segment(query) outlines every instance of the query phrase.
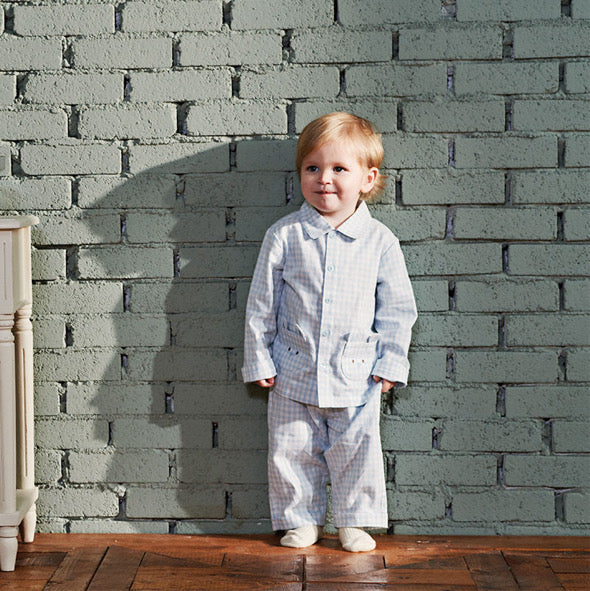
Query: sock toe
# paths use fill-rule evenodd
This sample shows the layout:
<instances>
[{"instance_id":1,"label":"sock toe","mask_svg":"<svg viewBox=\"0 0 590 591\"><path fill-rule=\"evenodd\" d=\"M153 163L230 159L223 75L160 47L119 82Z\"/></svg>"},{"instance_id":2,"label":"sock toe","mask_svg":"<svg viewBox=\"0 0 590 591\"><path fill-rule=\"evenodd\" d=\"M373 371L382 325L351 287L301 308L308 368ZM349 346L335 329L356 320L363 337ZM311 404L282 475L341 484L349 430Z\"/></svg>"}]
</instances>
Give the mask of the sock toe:
<instances>
[{"instance_id":1,"label":"sock toe","mask_svg":"<svg viewBox=\"0 0 590 591\"><path fill-rule=\"evenodd\" d=\"M347 527L349 528L339 528L339 538L344 549L350 552L365 552L373 550L376 546L375 540L367 533L363 529Z\"/></svg>"}]
</instances>

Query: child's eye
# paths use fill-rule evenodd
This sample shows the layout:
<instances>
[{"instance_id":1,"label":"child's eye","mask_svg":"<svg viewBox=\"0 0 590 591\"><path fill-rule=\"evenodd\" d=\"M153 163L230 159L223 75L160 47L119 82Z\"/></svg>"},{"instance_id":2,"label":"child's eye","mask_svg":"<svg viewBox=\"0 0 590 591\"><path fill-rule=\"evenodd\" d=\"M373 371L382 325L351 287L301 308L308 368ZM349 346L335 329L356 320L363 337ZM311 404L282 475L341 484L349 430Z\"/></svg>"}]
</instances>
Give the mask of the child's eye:
<instances>
[{"instance_id":1,"label":"child's eye","mask_svg":"<svg viewBox=\"0 0 590 591\"><path fill-rule=\"evenodd\" d=\"M337 172L341 172L345 170L345 168L340 166L336 166L335 168L334 166L334 171Z\"/></svg>"},{"instance_id":2,"label":"child's eye","mask_svg":"<svg viewBox=\"0 0 590 591\"><path fill-rule=\"evenodd\" d=\"M313 165L311 165L307 167L306 170L310 172L317 172L319 170L317 166Z\"/></svg>"}]
</instances>

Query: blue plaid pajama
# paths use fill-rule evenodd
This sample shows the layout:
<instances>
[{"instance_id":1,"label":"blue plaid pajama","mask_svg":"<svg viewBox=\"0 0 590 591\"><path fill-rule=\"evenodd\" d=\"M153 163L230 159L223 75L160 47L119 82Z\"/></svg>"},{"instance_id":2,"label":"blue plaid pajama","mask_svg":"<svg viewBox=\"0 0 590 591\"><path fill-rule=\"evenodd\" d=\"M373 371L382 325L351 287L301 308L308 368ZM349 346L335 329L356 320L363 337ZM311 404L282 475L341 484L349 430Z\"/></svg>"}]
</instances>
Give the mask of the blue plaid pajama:
<instances>
[{"instance_id":1,"label":"blue plaid pajama","mask_svg":"<svg viewBox=\"0 0 590 591\"><path fill-rule=\"evenodd\" d=\"M269 398L268 420L269 428L269 451L268 460L269 494L273 529L293 529L308 524L324 525L327 499L326 484L331 481L334 522L335 527L387 527L388 523L384 469L379 429L381 396L376 392L363 406L343 408L321 408L295 401L271 391Z\"/></svg>"}]
</instances>

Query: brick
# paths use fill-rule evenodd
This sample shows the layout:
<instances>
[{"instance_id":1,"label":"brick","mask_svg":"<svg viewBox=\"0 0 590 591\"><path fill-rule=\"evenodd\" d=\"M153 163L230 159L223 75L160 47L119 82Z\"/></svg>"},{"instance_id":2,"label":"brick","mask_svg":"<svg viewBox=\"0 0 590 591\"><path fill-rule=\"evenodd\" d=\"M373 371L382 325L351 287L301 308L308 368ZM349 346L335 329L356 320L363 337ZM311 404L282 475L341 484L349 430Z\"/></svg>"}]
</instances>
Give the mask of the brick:
<instances>
[{"instance_id":1,"label":"brick","mask_svg":"<svg viewBox=\"0 0 590 591\"><path fill-rule=\"evenodd\" d=\"M180 277L184 279L189 278L220 277L249 277L253 273L259 247L240 246L238 247L188 247L180 249Z\"/></svg>"},{"instance_id":2,"label":"brick","mask_svg":"<svg viewBox=\"0 0 590 591\"><path fill-rule=\"evenodd\" d=\"M391 33L387 31L356 31L336 26L325 29L320 29L296 31L291 38L291 48L293 52L293 62L298 63L353 63L390 61L392 57Z\"/></svg>"},{"instance_id":3,"label":"brick","mask_svg":"<svg viewBox=\"0 0 590 591\"><path fill-rule=\"evenodd\" d=\"M421 314L413 330L412 343L416 346L454 346L461 347L484 346L495 346L498 341L498 323L496 318L491 316L471 315L463 314L459 315L450 313L445 315L437 314Z\"/></svg>"},{"instance_id":4,"label":"brick","mask_svg":"<svg viewBox=\"0 0 590 591\"><path fill-rule=\"evenodd\" d=\"M556 453L586 453L590 451L590 440L588 434L587 421L554 420L552 427L553 449ZM584 486L590 485L590 477L588 476L590 465L586 468L582 467L580 471L585 482ZM580 474L575 470L571 470L571 474ZM567 473L567 468L562 472ZM557 469L558 473L562 471Z\"/></svg>"},{"instance_id":5,"label":"brick","mask_svg":"<svg viewBox=\"0 0 590 591\"><path fill-rule=\"evenodd\" d=\"M505 459L504 465L506 485L511 486L543 486L560 488L584 486L590 485L590 457L572 457L530 456L508 455Z\"/></svg>"},{"instance_id":6,"label":"brick","mask_svg":"<svg viewBox=\"0 0 590 591\"><path fill-rule=\"evenodd\" d=\"M39 317L35 318L34 331L34 346L36 349L43 348L50 348L57 349L66 347L65 339L66 327L65 319L53 316L51 317Z\"/></svg>"},{"instance_id":7,"label":"brick","mask_svg":"<svg viewBox=\"0 0 590 591\"><path fill-rule=\"evenodd\" d=\"M432 349L425 351L411 351L409 354L409 360L411 365L410 376L410 381L417 382L423 381L428 382L446 381L446 351L441 349Z\"/></svg>"},{"instance_id":8,"label":"brick","mask_svg":"<svg viewBox=\"0 0 590 591\"><path fill-rule=\"evenodd\" d=\"M61 453L53 451L37 450L35 454L35 483L52 484L56 484L58 480L62 477L61 460Z\"/></svg>"},{"instance_id":9,"label":"brick","mask_svg":"<svg viewBox=\"0 0 590 591\"><path fill-rule=\"evenodd\" d=\"M68 525L68 529L69 533L88 534L169 534L169 523L165 521L151 521L147 522L110 520L98 519L94 520L90 519L85 519L82 521L73 520Z\"/></svg>"},{"instance_id":10,"label":"brick","mask_svg":"<svg viewBox=\"0 0 590 591\"><path fill-rule=\"evenodd\" d=\"M420 96L426 94L445 94L447 90L447 70L445 66L440 64L419 66L403 64L396 65L362 65L358 66L352 65L345 70L347 95L352 97L359 96L395 97L412 96Z\"/></svg>"},{"instance_id":11,"label":"brick","mask_svg":"<svg viewBox=\"0 0 590 591\"><path fill-rule=\"evenodd\" d=\"M154 415L150 417L116 417L113 423L113 444L116 449L133 448L141 448L166 449L183 447L188 448L208 448L211 444L211 423L205 419L195 419L185 417L181 419L172 415Z\"/></svg>"},{"instance_id":12,"label":"brick","mask_svg":"<svg viewBox=\"0 0 590 591\"><path fill-rule=\"evenodd\" d=\"M129 377L133 380L144 380L148 375L152 381L190 381L194 382L205 381L224 380L227 374L227 357L225 351L212 349L192 349L172 347L158 351L135 351L129 357Z\"/></svg>"},{"instance_id":13,"label":"brick","mask_svg":"<svg viewBox=\"0 0 590 591\"><path fill-rule=\"evenodd\" d=\"M266 396L261 396L260 389L252 384L247 385L237 382L229 384L194 384L188 383L176 384L174 391L175 410L176 414L211 415L266 416L267 406Z\"/></svg>"},{"instance_id":14,"label":"brick","mask_svg":"<svg viewBox=\"0 0 590 591\"><path fill-rule=\"evenodd\" d=\"M156 393L157 387L152 384L124 384L125 396L121 396L122 386L120 382L108 383L89 383L75 382L67 384L66 403L66 410L68 415L98 415L110 418L114 415L144 415L164 410L165 384L162 388L161 398L162 402L161 407L157 408Z\"/></svg>"},{"instance_id":15,"label":"brick","mask_svg":"<svg viewBox=\"0 0 590 591\"><path fill-rule=\"evenodd\" d=\"M169 324L166 317L149 317L127 314L118 314L114 315L77 315L71 322L73 337L73 345L78 348L91 347L137 347L148 346L155 347L168 345L170 340Z\"/></svg>"},{"instance_id":16,"label":"brick","mask_svg":"<svg viewBox=\"0 0 590 591\"><path fill-rule=\"evenodd\" d=\"M398 417L382 416L381 423L381 432L382 446L384 451L430 451L432 448L432 431L435 424L433 420L402 420Z\"/></svg>"},{"instance_id":17,"label":"brick","mask_svg":"<svg viewBox=\"0 0 590 591\"><path fill-rule=\"evenodd\" d=\"M564 229L565 239L568 241L586 241L590 240L590 209L569 209L564 212Z\"/></svg>"},{"instance_id":18,"label":"brick","mask_svg":"<svg viewBox=\"0 0 590 591\"><path fill-rule=\"evenodd\" d=\"M566 144L565 163L566 167L586 167L590 166L590 158L588 155L590 152L590 134L574 134L567 137Z\"/></svg>"},{"instance_id":19,"label":"brick","mask_svg":"<svg viewBox=\"0 0 590 591\"><path fill-rule=\"evenodd\" d=\"M399 56L400 60L481 59L502 59L502 34L499 27L474 24L468 26L447 24L443 26L436 26L402 29L399 36Z\"/></svg>"},{"instance_id":20,"label":"brick","mask_svg":"<svg viewBox=\"0 0 590 591\"><path fill-rule=\"evenodd\" d=\"M185 535L215 535L219 534L228 535L261 535L273 533L270 518L260 518L258 519L231 520L217 521L209 521L205 520L201 521L188 520L178 522L177 533Z\"/></svg>"},{"instance_id":21,"label":"brick","mask_svg":"<svg viewBox=\"0 0 590 591\"><path fill-rule=\"evenodd\" d=\"M66 517L75 517L82 518L89 517L106 516L115 517L119 512L119 504L117 495L113 492L99 489L65 488L44 488L40 493L37 503L39 517L60 515Z\"/></svg>"},{"instance_id":22,"label":"brick","mask_svg":"<svg viewBox=\"0 0 590 591\"><path fill-rule=\"evenodd\" d=\"M542 418L551 417L555 418L564 417L579 417L590 416L590 406L588 402L587 390L583 386L565 385L555 386L507 386L505 395L506 417L525 417Z\"/></svg>"},{"instance_id":23,"label":"brick","mask_svg":"<svg viewBox=\"0 0 590 591\"><path fill-rule=\"evenodd\" d=\"M76 68L102 68L107 69L120 68L131 69L154 68L170 68L172 64L172 40L168 38L135 38L127 35L119 34L108 37L100 38L77 38L72 43L74 64Z\"/></svg>"},{"instance_id":24,"label":"brick","mask_svg":"<svg viewBox=\"0 0 590 591\"><path fill-rule=\"evenodd\" d=\"M237 30L246 29L288 29L325 26L333 23L333 14L332 3L327 0L277 0L270 5L261 6L257 0L242 0L232 7L232 28Z\"/></svg>"},{"instance_id":25,"label":"brick","mask_svg":"<svg viewBox=\"0 0 590 591\"><path fill-rule=\"evenodd\" d=\"M114 6L97 4L77 5L55 5L49 6L14 6L14 32L19 35L26 36L32 36L93 35L114 32L115 23Z\"/></svg>"},{"instance_id":26,"label":"brick","mask_svg":"<svg viewBox=\"0 0 590 591\"><path fill-rule=\"evenodd\" d=\"M78 180L78 206L82 208L97 209L140 209L149 208L172 209L176 206L176 179L173 175L157 174L143 174L138 176L124 178L100 176L92 177L83 177Z\"/></svg>"},{"instance_id":27,"label":"brick","mask_svg":"<svg viewBox=\"0 0 590 591\"><path fill-rule=\"evenodd\" d=\"M198 206L216 206L221 207L232 206L238 208L244 206L281 206L286 204L286 196L287 174L279 172L232 172L228 173L209 175L185 175L184 180L184 201L187 207ZM237 148L240 152L240 161L242 153L240 141ZM281 144L278 140L275 145L280 146ZM278 151L282 151L279 146Z\"/></svg>"},{"instance_id":28,"label":"brick","mask_svg":"<svg viewBox=\"0 0 590 591\"><path fill-rule=\"evenodd\" d=\"M532 4L514 2L510 0L457 0L457 21L507 21L559 19L561 15L561 6L559 0L541 0Z\"/></svg>"},{"instance_id":29,"label":"brick","mask_svg":"<svg viewBox=\"0 0 590 591\"><path fill-rule=\"evenodd\" d=\"M590 19L590 6L583 0L573 0L572 5L572 14L573 18L578 19Z\"/></svg>"},{"instance_id":30,"label":"brick","mask_svg":"<svg viewBox=\"0 0 590 591\"><path fill-rule=\"evenodd\" d=\"M407 170L402 173L402 202L407 205L424 205L471 204L482 204L505 203L505 186L504 175L501 171L483 172L466 172L450 169L446 170Z\"/></svg>"},{"instance_id":31,"label":"brick","mask_svg":"<svg viewBox=\"0 0 590 591\"><path fill-rule=\"evenodd\" d=\"M372 26L376 23L383 25L424 22L437 22L440 18L440 2L436 0L418 0L406 5L388 2L387 0L378 0L370 4L360 3L355 0L339 0L338 7L338 13L339 21L345 26L368 25Z\"/></svg>"},{"instance_id":32,"label":"brick","mask_svg":"<svg viewBox=\"0 0 590 591\"><path fill-rule=\"evenodd\" d=\"M105 213L84 213L80 215L75 209L63 212L48 212L43 215L40 223L32 229L32 240L35 245L69 245L88 244L106 242L118 242L120 238L120 218L118 214L113 212Z\"/></svg>"},{"instance_id":33,"label":"brick","mask_svg":"<svg viewBox=\"0 0 590 591\"><path fill-rule=\"evenodd\" d=\"M15 99L16 95L16 75L0 75L0 105L3 104L8 105L13 103Z\"/></svg>"},{"instance_id":34,"label":"brick","mask_svg":"<svg viewBox=\"0 0 590 591\"><path fill-rule=\"evenodd\" d=\"M134 518L175 519L198 518L223 519L225 514L225 492L223 487L205 486L175 486L163 488L131 487L127 488L127 517Z\"/></svg>"},{"instance_id":35,"label":"brick","mask_svg":"<svg viewBox=\"0 0 590 591\"><path fill-rule=\"evenodd\" d=\"M403 118L404 130L411 132L470 132L485 131L498 132L504 130L505 110L504 102L500 100L492 101L453 101L441 103L425 102L410 102L403 105Z\"/></svg>"},{"instance_id":36,"label":"brick","mask_svg":"<svg viewBox=\"0 0 590 591\"><path fill-rule=\"evenodd\" d=\"M180 242L186 243L197 242L224 242L226 237L226 226L225 211L220 208L213 210L201 210L197 213L176 213L166 214L162 212L146 213L131 213L127 215L126 235L129 242L143 244L153 243Z\"/></svg>"},{"instance_id":37,"label":"brick","mask_svg":"<svg viewBox=\"0 0 590 591\"><path fill-rule=\"evenodd\" d=\"M457 137L455 141L456 155L456 168L504 168L545 167L549 168L557 166L557 145L556 138L543 136L539 137L524 137L513 136L509 137L491 137L481 138Z\"/></svg>"},{"instance_id":38,"label":"brick","mask_svg":"<svg viewBox=\"0 0 590 591\"><path fill-rule=\"evenodd\" d=\"M455 378L457 382L494 383L512 383L527 382L531 383L554 382L558 379L557 353L541 351L532 352L508 351L494 352L464 351L455 351Z\"/></svg>"},{"instance_id":39,"label":"brick","mask_svg":"<svg viewBox=\"0 0 590 591\"><path fill-rule=\"evenodd\" d=\"M439 437L439 446L440 450L461 451L487 451L502 452L525 451L529 452L542 450L542 423L532 420L504 420L489 420L485 422L468 420L448 420L443 423L442 433Z\"/></svg>"},{"instance_id":40,"label":"brick","mask_svg":"<svg viewBox=\"0 0 590 591\"><path fill-rule=\"evenodd\" d=\"M229 348L243 345L244 323L243 314L232 310L223 314L202 316L198 315L185 316L172 319L170 331L177 346L210 347L224 347Z\"/></svg>"},{"instance_id":41,"label":"brick","mask_svg":"<svg viewBox=\"0 0 590 591\"><path fill-rule=\"evenodd\" d=\"M26 145L21 148L21 166L26 175L55 175L106 174L118 174L121 169L121 154L119 148L113 145L96 145L75 143L70 145Z\"/></svg>"},{"instance_id":42,"label":"brick","mask_svg":"<svg viewBox=\"0 0 590 591\"><path fill-rule=\"evenodd\" d=\"M241 172L258 171L293 171L295 168L295 160L296 142L292 140L267 140L255 139L257 140L243 141L238 143L236 149L236 164L237 170Z\"/></svg>"},{"instance_id":43,"label":"brick","mask_svg":"<svg viewBox=\"0 0 590 591\"><path fill-rule=\"evenodd\" d=\"M89 103L95 104L106 103L114 103L123 99L123 74L105 72L98 74L75 73L51 74L29 74L26 79L23 95L26 100L33 103L72 104Z\"/></svg>"},{"instance_id":44,"label":"brick","mask_svg":"<svg viewBox=\"0 0 590 591\"><path fill-rule=\"evenodd\" d=\"M552 491L542 490L529 490L525 491L513 490L492 491L455 494L453 498L452 512L453 520L457 521L510 522L550 522L554 520L555 513L554 506L554 496Z\"/></svg>"},{"instance_id":45,"label":"brick","mask_svg":"<svg viewBox=\"0 0 590 591\"><path fill-rule=\"evenodd\" d=\"M555 314L511 315L506 317L506 340L508 346L527 345L548 345L557 346L580 345L590 345L590 319L588 315L566 314Z\"/></svg>"},{"instance_id":46,"label":"brick","mask_svg":"<svg viewBox=\"0 0 590 591\"><path fill-rule=\"evenodd\" d=\"M182 281L184 282L138 283L131 287L130 304L130 311L137 313L144 313L165 312L169 314L193 312L197 310L202 313L222 312L229 308L229 285L224 282L211 282L203 283Z\"/></svg>"},{"instance_id":47,"label":"brick","mask_svg":"<svg viewBox=\"0 0 590 591\"><path fill-rule=\"evenodd\" d=\"M442 241L434 241L434 242L417 245L405 245L403 250L410 275L414 276L433 275L460 275L502 272L502 261L501 244L454 244Z\"/></svg>"},{"instance_id":48,"label":"brick","mask_svg":"<svg viewBox=\"0 0 590 591\"><path fill-rule=\"evenodd\" d=\"M40 315L45 314L62 314L123 312L123 292L121 283L94 282L90 283L69 282L65 283L38 284L33 286L33 296L35 304L35 313Z\"/></svg>"},{"instance_id":49,"label":"brick","mask_svg":"<svg viewBox=\"0 0 590 591\"><path fill-rule=\"evenodd\" d=\"M223 13L220 0L178 1L168 0L164 3L154 4L143 2L129 2L123 6L121 30L125 32L142 32L213 31L221 28Z\"/></svg>"},{"instance_id":50,"label":"brick","mask_svg":"<svg viewBox=\"0 0 590 591\"><path fill-rule=\"evenodd\" d=\"M301 67L291 67L279 70L268 70L262 73L247 71L243 72L240 78L240 89L239 93L241 98L293 98L334 97L340 92L340 75L338 67L324 66Z\"/></svg>"},{"instance_id":51,"label":"brick","mask_svg":"<svg viewBox=\"0 0 590 591\"><path fill-rule=\"evenodd\" d=\"M415 520L420 519L424 520L443 519L445 514L445 499L440 493L404 492L393 491L389 490L387 493L388 512L391 519L398 520Z\"/></svg>"},{"instance_id":52,"label":"brick","mask_svg":"<svg viewBox=\"0 0 590 591\"><path fill-rule=\"evenodd\" d=\"M588 506L590 506L590 493L587 493L576 491L564 493L564 509L566 521L570 523L586 523L590 522L590 514L588 511Z\"/></svg>"},{"instance_id":53,"label":"brick","mask_svg":"<svg viewBox=\"0 0 590 591\"><path fill-rule=\"evenodd\" d=\"M566 64L565 85L567 93L586 93L590 92L590 64L589 60L584 62L570 62Z\"/></svg>"},{"instance_id":54,"label":"brick","mask_svg":"<svg viewBox=\"0 0 590 591\"><path fill-rule=\"evenodd\" d=\"M0 139L5 140L36 140L67 137L67 118L65 112L61 111L56 111L40 110L36 111L30 110L22 111L0 111Z\"/></svg>"},{"instance_id":55,"label":"brick","mask_svg":"<svg viewBox=\"0 0 590 591\"><path fill-rule=\"evenodd\" d=\"M515 100L513 108L513 124L515 130L527 130L542 131L546 130L559 131L580 131L590 129L590 102L581 100Z\"/></svg>"},{"instance_id":56,"label":"brick","mask_svg":"<svg viewBox=\"0 0 590 591\"><path fill-rule=\"evenodd\" d=\"M219 448L223 450L267 450L268 433L266 416L253 416L251 417L224 417L219 420L218 428L219 430Z\"/></svg>"},{"instance_id":57,"label":"brick","mask_svg":"<svg viewBox=\"0 0 590 591\"><path fill-rule=\"evenodd\" d=\"M551 171L520 171L513 173L512 184L512 196L514 204L533 203L590 203L587 188L590 184L590 171L579 170L553 170Z\"/></svg>"},{"instance_id":58,"label":"brick","mask_svg":"<svg viewBox=\"0 0 590 591\"><path fill-rule=\"evenodd\" d=\"M481 63L459 62L454 65L454 87L457 95L478 94L489 94L500 95L556 93L559 87L559 71L558 64L554 62L496 62Z\"/></svg>"},{"instance_id":59,"label":"brick","mask_svg":"<svg viewBox=\"0 0 590 591\"><path fill-rule=\"evenodd\" d=\"M496 482L497 462L495 457L491 455L485 455L479 456L462 454L452 455L444 455L418 456L413 455L397 455L395 459L395 481L396 485L418 486L422 488L430 489L434 486L444 485L453 486L494 486Z\"/></svg>"},{"instance_id":60,"label":"brick","mask_svg":"<svg viewBox=\"0 0 590 591\"><path fill-rule=\"evenodd\" d=\"M440 137L411 136L400 133L383 135L382 141L385 150L384 167L389 168L423 168L425 162L429 162L430 166L439 168L447 165L448 161L448 144L446 140Z\"/></svg>"},{"instance_id":61,"label":"brick","mask_svg":"<svg viewBox=\"0 0 590 591\"><path fill-rule=\"evenodd\" d=\"M127 450L123 453L110 450L102 453L70 452L68 456L69 464L69 478L71 483L91 483L95 482L116 483L124 482L131 483L167 482L169 473L169 463L168 452L159 450L139 451Z\"/></svg>"},{"instance_id":62,"label":"brick","mask_svg":"<svg viewBox=\"0 0 590 591\"><path fill-rule=\"evenodd\" d=\"M585 311L590 310L590 280L567 280L564 285L565 299L565 309L571 311Z\"/></svg>"},{"instance_id":63,"label":"brick","mask_svg":"<svg viewBox=\"0 0 590 591\"><path fill-rule=\"evenodd\" d=\"M148 170L152 174L164 174L173 173L178 174L204 172L224 172L229 170L229 144L223 143L177 143L161 145L132 145L129 149L129 162L130 172L134 174Z\"/></svg>"},{"instance_id":64,"label":"brick","mask_svg":"<svg viewBox=\"0 0 590 591\"><path fill-rule=\"evenodd\" d=\"M98 419L62 418L52 418L37 418L35 422L35 435L36 445L43 449L95 449L107 447L109 431L107 421Z\"/></svg>"},{"instance_id":65,"label":"brick","mask_svg":"<svg viewBox=\"0 0 590 591\"><path fill-rule=\"evenodd\" d=\"M218 135L227 135L278 134L283 134L287 132L287 115L284 105L264 102L260 103L248 103L232 101L218 101L212 103L192 105L188 110L186 121L188 135L201 135L205 136Z\"/></svg>"},{"instance_id":66,"label":"brick","mask_svg":"<svg viewBox=\"0 0 590 591\"><path fill-rule=\"evenodd\" d=\"M557 236L557 216L555 210L550 208L486 208L471 207L473 208L458 208L455 213L454 222L454 238L459 239L517 240L554 240Z\"/></svg>"},{"instance_id":67,"label":"brick","mask_svg":"<svg viewBox=\"0 0 590 591\"><path fill-rule=\"evenodd\" d=\"M422 312L435 311L447 311L449 307L448 296L448 286L447 281L429 280L423 281L413 281L413 290L418 309Z\"/></svg>"},{"instance_id":68,"label":"brick","mask_svg":"<svg viewBox=\"0 0 590 591\"><path fill-rule=\"evenodd\" d=\"M435 239L441 239L445 237L446 214L444 210L431 208L427 209L418 209L414 210L404 209L392 210L391 206L382 206L376 205L371 208L373 216L390 228L401 241L411 241Z\"/></svg>"},{"instance_id":69,"label":"brick","mask_svg":"<svg viewBox=\"0 0 590 591\"><path fill-rule=\"evenodd\" d=\"M172 102L189 101L201 99L222 99L231 97L231 74L229 69L216 69L215 71L182 69L175 71L145 72L132 72L130 76L130 97L132 101L142 101L149 102L153 101Z\"/></svg>"},{"instance_id":70,"label":"brick","mask_svg":"<svg viewBox=\"0 0 590 591\"><path fill-rule=\"evenodd\" d=\"M567 369L568 381L573 382L586 382L590 381L590 372L588 368L590 367L590 350L586 349L576 349L568 351L567 357Z\"/></svg>"},{"instance_id":71,"label":"brick","mask_svg":"<svg viewBox=\"0 0 590 591\"><path fill-rule=\"evenodd\" d=\"M4 209L25 210L51 210L68 209L71 205L71 182L68 178L51 177L39 179L0 179L0 206Z\"/></svg>"},{"instance_id":72,"label":"brick","mask_svg":"<svg viewBox=\"0 0 590 591\"><path fill-rule=\"evenodd\" d=\"M457 281L455 290L456 304L457 310L461 312L498 312L527 311L531 312L554 311L559 310L559 291L557 283L549 280L503 280L493 279L480 281L476 280L462 281Z\"/></svg>"},{"instance_id":73,"label":"brick","mask_svg":"<svg viewBox=\"0 0 590 591\"><path fill-rule=\"evenodd\" d=\"M180 483L219 483L230 482L234 484L267 484L267 451L243 451L239 453L217 449L208 450L192 450L188 453L183 450L177 452L178 476Z\"/></svg>"},{"instance_id":74,"label":"brick","mask_svg":"<svg viewBox=\"0 0 590 591\"><path fill-rule=\"evenodd\" d=\"M40 381L60 381L97 380L112 381L120 378L121 368L120 358L117 352L111 351L87 349L83 350L76 350L69 347L63 350L47 351L38 352L35 359L36 375Z\"/></svg>"},{"instance_id":75,"label":"brick","mask_svg":"<svg viewBox=\"0 0 590 591\"><path fill-rule=\"evenodd\" d=\"M235 66L264 64L265 65L279 65L282 60L282 40L280 34L273 32L247 32L228 31L216 34L197 35L182 35L180 42L180 66L215 66L230 65Z\"/></svg>"},{"instance_id":76,"label":"brick","mask_svg":"<svg viewBox=\"0 0 590 591\"><path fill-rule=\"evenodd\" d=\"M518 275L555 275L560 276L587 275L590 271L590 250L584 245L570 245L563 244L547 245L539 244L537 245L511 245L509 249L509 257L510 273Z\"/></svg>"},{"instance_id":77,"label":"brick","mask_svg":"<svg viewBox=\"0 0 590 591\"><path fill-rule=\"evenodd\" d=\"M398 389L394 390L393 403L393 411L395 415L404 416L468 418L483 418L487 419L497 417L496 408L497 390L495 386L480 385L476 386L436 386L429 384L427 385L412 385L402 390Z\"/></svg>"},{"instance_id":78,"label":"brick","mask_svg":"<svg viewBox=\"0 0 590 591\"><path fill-rule=\"evenodd\" d=\"M15 70L19 71L34 70L60 69L62 60L62 47L60 39L36 39L6 38L0 40L0 70Z\"/></svg>"},{"instance_id":79,"label":"brick","mask_svg":"<svg viewBox=\"0 0 590 591\"><path fill-rule=\"evenodd\" d=\"M34 408L35 408L35 417L50 416L54 417L60 414L60 398L65 390L60 384L54 383L41 383L39 382L35 384Z\"/></svg>"},{"instance_id":80,"label":"brick","mask_svg":"<svg viewBox=\"0 0 590 591\"><path fill-rule=\"evenodd\" d=\"M175 134L177 128L175 107L171 105L157 106L134 106L97 108L81 108L79 115L78 132L82 138L101 139L156 138L169 137Z\"/></svg>"},{"instance_id":81,"label":"brick","mask_svg":"<svg viewBox=\"0 0 590 591\"><path fill-rule=\"evenodd\" d=\"M232 490L232 514L235 519L254 519L267 518L270 513L270 509L268 501L268 486L237 486L233 485Z\"/></svg>"},{"instance_id":82,"label":"brick","mask_svg":"<svg viewBox=\"0 0 590 591\"><path fill-rule=\"evenodd\" d=\"M55 250L39 250L33 249L31 254L32 262L32 277L33 281L50 281L65 278L66 272L66 263L65 250L61 249Z\"/></svg>"},{"instance_id":83,"label":"brick","mask_svg":"<svg viewBox=\"0 0 590 591\"><path fill-rule=\"evenodd\" d=\"M267 229L275 222L279 219L296 210L292 207L275 207L249 208L234 208L235 239L238 241L248 241L261 242Z\"/></svg>"},{"instance_id":84,"label":"brick","mask_svg":"<svg viewBox=\"0 0 590 591\"><path fill-rule=\"evenodd\" d=\"M142 278L155 277L170 278L174 275L173 256L172 249L167 247L152 247L108 246L110 247L79 248L78 265L79 275L81 279L101 278Z\"/></svg>"},{"instance_id":85,"label":"brick","mask_svg":"<svg viewBox=\"0 0 590 591\"><path fill-rule=\"evenodd\" d=\"M573 21L566 24L559 24L555 23L529 26L517 26L514 31L514 57L518 59L544 57L542 58L575 57L590 56L590 26L586 23Z\"/></svg>"}]
</instances>

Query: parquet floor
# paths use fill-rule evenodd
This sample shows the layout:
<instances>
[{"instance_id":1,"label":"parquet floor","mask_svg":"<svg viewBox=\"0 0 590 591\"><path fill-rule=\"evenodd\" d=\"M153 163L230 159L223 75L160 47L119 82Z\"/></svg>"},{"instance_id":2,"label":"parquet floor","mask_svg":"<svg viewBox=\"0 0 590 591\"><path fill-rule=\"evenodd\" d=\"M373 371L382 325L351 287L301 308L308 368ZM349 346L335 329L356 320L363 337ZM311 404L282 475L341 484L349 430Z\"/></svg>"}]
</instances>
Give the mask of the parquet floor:
<instances>
[{"instance_id":1,"label":"parquet floor","mask_svg":"<svg viewBox=\"0 0 590 591\"><path fill-rule=\"evenodd\" d=\"M20 545L16 571L0 573L0 591L62 590L67 591L221 590L340 591L462 591L473 590L496 591L529 590L533 591L590 590L590 539L578 537L380 536L374 552L359 554L344 553L335 538L327 537L311 548L296 550L279 547L276 536L91 535L81 534L37 534L34 544Z\"/></svg>"}]
</instances>

